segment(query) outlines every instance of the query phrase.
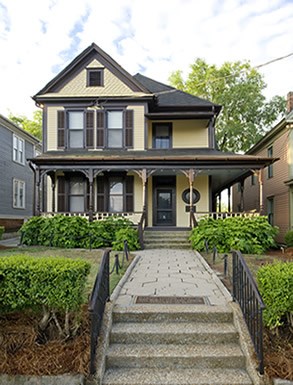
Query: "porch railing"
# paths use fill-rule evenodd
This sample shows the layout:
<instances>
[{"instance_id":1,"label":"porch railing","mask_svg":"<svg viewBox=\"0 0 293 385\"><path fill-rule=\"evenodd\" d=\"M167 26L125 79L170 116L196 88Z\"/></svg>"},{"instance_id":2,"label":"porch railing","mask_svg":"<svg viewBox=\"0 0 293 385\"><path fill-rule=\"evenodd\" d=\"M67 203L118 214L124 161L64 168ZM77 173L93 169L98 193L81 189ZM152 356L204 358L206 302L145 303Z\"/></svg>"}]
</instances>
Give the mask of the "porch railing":
<instances>
[{"instance_id":1,"label":"porch railing","mask_svg":"<svg viewBox=\"0 0 293 385\"><path fill-rule=\"evenodd\" d=\"M260 375L264 373L263 343L263 310L265 306L253 277L242 255L239 251L233 251L232 254L233 258L232 262L233 276L233 301L237 301L240 306L250 334L259 362L259 369Z\"/></svg>"},{"instance_id":2,"label":"porch railing","mask_svg":"<svg viewBox=\"0 0 293 385\"><path fill-rule=\"evenodd\" d=\"M140 221L143 213L144 212L141 211L137 212L119 212L115 213L107 212L94 212L93 215L93 220L102 220L111 217L115 216L116 217L126 218L133 222L137 226ZM84 217L88 219L89 219L89 213L87 212L44 212L40 214L43 216L52 217L57 215L72 216L77 216Z\"/></svg>"},{"instance_id":3,"label":"porch railing","mask_svg":"<svg viewBox=\"0 0 293 385\"><path fill-rule=\"evenodd\" d=\"M255 211L237 212L208 212L198 211L194 213L194 214L197 221L204 218L221 219L233 217L251 217L260 216L260 213Z\"/></svg>"}]
</instances>

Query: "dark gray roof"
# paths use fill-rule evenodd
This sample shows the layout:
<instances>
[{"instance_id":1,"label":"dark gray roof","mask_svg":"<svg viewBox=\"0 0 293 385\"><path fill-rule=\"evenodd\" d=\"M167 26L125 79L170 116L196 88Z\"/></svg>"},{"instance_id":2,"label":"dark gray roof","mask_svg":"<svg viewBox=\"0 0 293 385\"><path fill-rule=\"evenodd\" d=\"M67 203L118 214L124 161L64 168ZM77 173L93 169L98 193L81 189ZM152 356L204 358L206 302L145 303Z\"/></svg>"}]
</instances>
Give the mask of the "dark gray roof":
<instances>
[{"instance_id":1,"label":"dark gray roof","mask_svg":"<svg viewBox=\"0 0 293 385\"><path fill-rule=\"evenodd\" d=\"M146 88L151 92L155 94L157 101L157 107L176 107L195 108L214 109L218 113L222 107L209 101L187 93L170 86L164 84L156 81L140 74L133 75L133 77Z\"/></svg>"}]
</instances>

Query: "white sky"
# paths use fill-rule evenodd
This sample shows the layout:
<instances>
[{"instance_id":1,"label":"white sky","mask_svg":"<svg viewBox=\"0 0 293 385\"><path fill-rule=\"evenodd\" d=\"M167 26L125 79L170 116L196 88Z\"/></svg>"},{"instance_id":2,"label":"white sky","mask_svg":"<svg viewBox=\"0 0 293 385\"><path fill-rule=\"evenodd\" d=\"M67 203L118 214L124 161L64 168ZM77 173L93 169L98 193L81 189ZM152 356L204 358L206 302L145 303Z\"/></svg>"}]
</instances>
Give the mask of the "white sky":
<instances>
[{"instance_id":1,"label":"white sky","mask_svg":"<svg viewBox=\"0 0 293 385\"><path fill-rule=\"evenodd\" d=\"M105 0L0 0L0 113L7 116L10 110L13 114L26 114L29 118L36 108L31 98L80 53L93 42L97 44L129 72L133 74L138 72L162 82L166 83L171 72L179 68L187 73L190 65L198 57L204 58L209 64L221 64L225 61L250 60L252 65L257 65L293 52L293 0ZM289 58L267 66L259 70L264 74L267 85L266 96L270 97L276 94L286 96L287 92L293 91L293 55Z\"/></svg>"}]
</instances>

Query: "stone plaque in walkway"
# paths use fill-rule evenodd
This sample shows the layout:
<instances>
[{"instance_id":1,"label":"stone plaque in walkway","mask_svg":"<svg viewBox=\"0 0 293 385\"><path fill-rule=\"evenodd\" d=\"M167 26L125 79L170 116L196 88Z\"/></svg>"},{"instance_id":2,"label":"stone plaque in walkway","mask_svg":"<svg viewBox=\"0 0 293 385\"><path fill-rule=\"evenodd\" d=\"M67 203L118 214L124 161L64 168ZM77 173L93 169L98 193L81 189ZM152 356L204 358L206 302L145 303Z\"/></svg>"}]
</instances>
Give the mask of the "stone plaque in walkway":
<instances>
[{"instance_id":1,"label":"stone plaque in walkway","mask_svg":"<svg viewBox=\"0 0 293 385\"><path fill-rule=\"evenodd\" d=\"M198 305L202 304L203 305L208 304L207 298L203 297L191 297L183 296L179 297L173 296L137 296L135 302L135 303L140 304L181 304L194 304Z\"/></svg>"}]
</instances>

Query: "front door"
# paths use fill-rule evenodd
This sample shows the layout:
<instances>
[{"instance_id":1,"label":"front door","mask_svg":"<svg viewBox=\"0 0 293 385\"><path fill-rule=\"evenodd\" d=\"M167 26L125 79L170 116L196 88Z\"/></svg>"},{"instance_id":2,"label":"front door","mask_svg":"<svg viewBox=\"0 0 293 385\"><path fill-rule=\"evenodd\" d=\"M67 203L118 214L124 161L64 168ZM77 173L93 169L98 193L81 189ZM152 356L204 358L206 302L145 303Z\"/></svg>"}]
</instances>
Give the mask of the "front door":
<instances>
[{"instance_id":1,"label":"front door","mask_svg":"<svg viewBox=\"0 0 293 385\"><path fill-rule=\"evenodd\" d=\"M156 181L154 188L154 205L153 226L176 226L176 202L175 185L175 181L172 177L172 181L167 180L167 178L162 177ZM166 183L167 181L172 183Z\"/></svg>"}]
</instances>

